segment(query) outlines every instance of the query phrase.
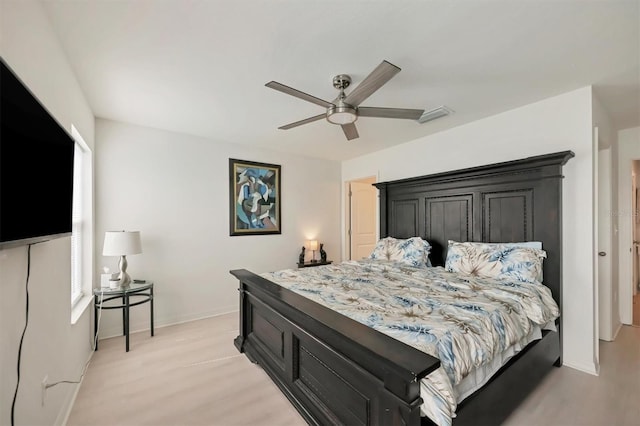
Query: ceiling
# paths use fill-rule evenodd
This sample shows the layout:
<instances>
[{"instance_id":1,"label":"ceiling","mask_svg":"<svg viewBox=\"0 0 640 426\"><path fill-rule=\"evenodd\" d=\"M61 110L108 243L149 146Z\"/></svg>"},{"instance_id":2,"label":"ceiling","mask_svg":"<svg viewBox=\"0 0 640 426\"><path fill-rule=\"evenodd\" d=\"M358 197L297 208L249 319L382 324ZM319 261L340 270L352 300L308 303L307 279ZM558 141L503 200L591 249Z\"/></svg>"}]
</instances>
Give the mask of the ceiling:
<instances>
[{"instance_id":1,"label":"ceiling","mask_svg":"<svg viewBox=\"0 0 640 426\"><path fill-rule=\"evenodd\" d=\"M204 137L216 142L245 144L334 160L347 159L408 141L536 101L590 85L609 114L616 129L640 126L640 1L530 0L463 1L341 0L119 0L66 1L50 0L42 2L95 116ZM334 74L350 74L353 88L384 59L403 70L363 102L361 106L431 109L445 104L454 114L422 125L414 121L360 117L356 124L361 137L347 142L340 127L323 120L288 130L277 130L279 126L322 113L322 107L265 87L271 79L331 102L338 94L331 84Z\"/></svg>"}]
</instances>

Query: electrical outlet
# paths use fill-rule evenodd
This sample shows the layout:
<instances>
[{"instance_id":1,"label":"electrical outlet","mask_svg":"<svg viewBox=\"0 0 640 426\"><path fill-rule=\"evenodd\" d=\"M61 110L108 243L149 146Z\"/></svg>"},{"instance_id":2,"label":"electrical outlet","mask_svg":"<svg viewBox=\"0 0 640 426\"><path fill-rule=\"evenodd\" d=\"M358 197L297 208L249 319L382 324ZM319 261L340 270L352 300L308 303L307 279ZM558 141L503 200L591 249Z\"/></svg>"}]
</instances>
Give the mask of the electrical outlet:
<instances>
[{"instance_id":1,"label":"electrical outlet","mask_svg":"<svg viewBox=\"0 0 640 426\"><path fill-rule=\"evenodd\" d=\"M48 374L47 376L46 374L41 383L41 405L44 406L45 404L45 399L48 381Z\"/></svg>"}]
</instances>

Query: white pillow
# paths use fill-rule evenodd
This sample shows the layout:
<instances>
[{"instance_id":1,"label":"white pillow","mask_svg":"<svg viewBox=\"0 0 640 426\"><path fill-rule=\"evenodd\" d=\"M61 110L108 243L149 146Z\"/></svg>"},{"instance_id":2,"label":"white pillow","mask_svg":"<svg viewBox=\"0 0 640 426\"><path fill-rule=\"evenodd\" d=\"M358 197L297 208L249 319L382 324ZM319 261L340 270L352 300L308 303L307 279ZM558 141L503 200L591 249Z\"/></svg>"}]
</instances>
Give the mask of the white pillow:
<instances>
[{"instance_id":1,"label":"white pillow","mask_svg":"<svg viewBox=\"0 0 640 426\"><path fill-rule=\"evenodd\" d=\"M501 244L461 242L449 241L445 269L451 272L457 272L490 278L505 279L534 283L542 283L542 274L543 260L546 256L546 252L542 249L519 246L515 244Z\"/></svg>"},{"instance_id":2,"label":"white pillow","mask_svg":"<svg viewBox=\"0 0 640 426\"><path fill-rule=\"evenodd\" d=\"M419 237L414 237L407 239L398 239L391 237L387 237L378 241L370 256L371 259L386 260L394 261L407 264L411 266L420 267L427 267L431 266L428 256L431 248L430 244L426 241Z\"/></svg>"},{"instance_id":3,"label":"white pillow","mask_svg":"<svg viewBox=\"0 0 640 426\"><path fill-rule=\"evenodd\" d=\"M500 243L486 243L468 242L464 244L475 245L491 246L495 248L504 247L532 248L535 249L542 250L542 242L538 241L529 241L525 242ZM539 283L543 281L543 274L542 267L540 267L538 278Z\"/></svg>"},{"instance_id":4,"label":"white pillow","mask_svg":"<svg viewBox=\"0 0 640 426\"><path fill-rule=\"evenodd\" d=\"M536 241L530 241L529 242L525 242L503 243L486 243L489 244L499 244L504 246L521 247L525 247L537 249L542 249L542 242Z\"/></svg>"}]
</instances>

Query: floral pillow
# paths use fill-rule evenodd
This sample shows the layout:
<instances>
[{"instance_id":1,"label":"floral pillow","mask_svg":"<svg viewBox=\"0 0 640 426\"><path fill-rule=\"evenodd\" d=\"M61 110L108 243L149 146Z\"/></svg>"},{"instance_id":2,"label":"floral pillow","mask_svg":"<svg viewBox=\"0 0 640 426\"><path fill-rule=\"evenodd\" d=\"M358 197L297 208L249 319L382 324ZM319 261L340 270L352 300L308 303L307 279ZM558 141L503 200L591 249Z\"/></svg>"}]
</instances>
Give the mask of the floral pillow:
<instances>
[{"instance_id":1,"label":"floral pillow","mask_svg":"<svg viewBox=\"0 0 640 426\"><path fill-rule=\"evenodd\" d=\"M417 267L427 267L431 266L428 256L431 248L430 244L426 241L419 237L414 237L407 239L398 239L391 237L387 237L379 240L370 256L371 259L396 261Z\"/></svg>"},{"instance_id":2,"label":"floral pillow","mask_svg":"<svg viewBox=\"0 0 640 426\"><path fill-rule=\"evenodd\" d=\"M533 283L542 283L543 261L547 253L541 249L505 244L473 243L449 241L445 269L451 272L458 272L483 277L514 280Z\"/></svg>"}]
</instances>

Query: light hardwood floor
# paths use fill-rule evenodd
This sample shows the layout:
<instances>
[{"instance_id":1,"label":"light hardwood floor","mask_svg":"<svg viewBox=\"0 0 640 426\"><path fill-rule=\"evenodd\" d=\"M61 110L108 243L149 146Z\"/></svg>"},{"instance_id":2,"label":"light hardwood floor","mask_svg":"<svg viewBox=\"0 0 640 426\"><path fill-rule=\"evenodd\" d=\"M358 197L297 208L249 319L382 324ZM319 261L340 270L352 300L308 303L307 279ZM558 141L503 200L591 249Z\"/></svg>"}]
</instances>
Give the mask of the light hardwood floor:
<instances>
[{"instance_id":1,"label":"light hardwood floor","mask_svg":"<svg viewBox=\"0 0 640 426\"><path fill-rule=\"evenodd\" d=\"M156 329L156 337L150 337L148 331L131 334L131 352L125 353L123 337L101 340L99 350L94 354L67 422L68 426L109 425L262 425L266 426L305 425L304 421L263 371L237 352L233 344L238 325L237 313ZM597 377L565 367L553 370L536 390L508 420L507 425L595 425L640 426L640 328L624 326L614 343L602 342L600 348L601 373Z\"/></svg>"},{"instance_id":2,"label":"light hardwood floor","mask_svg":"<svg viewBox=\"0 0 640 426\"><path fill-rule=\"evenodd\" d=\"M306 425L302 418L263 371L236 350L232 340L238 335L238 314L234 313L157 329L153 338L147 332L133 333L130 338L130 352L125 352L123 336L101 340L88 368L67 423L68 426L112 425Z\"/></svg>"}]
</instances>

